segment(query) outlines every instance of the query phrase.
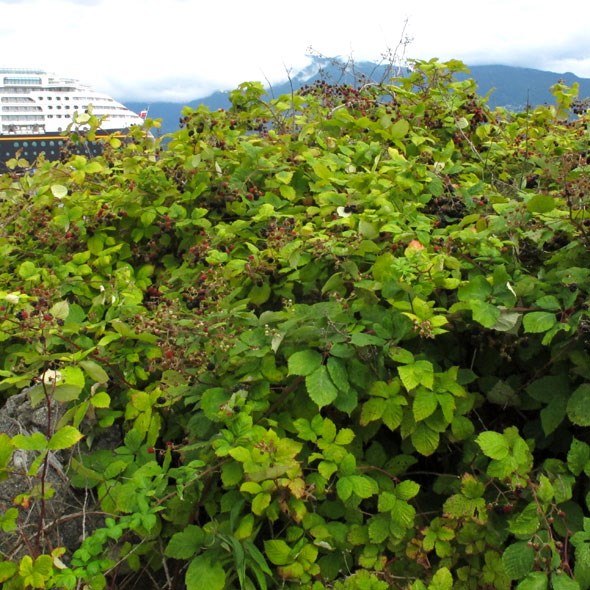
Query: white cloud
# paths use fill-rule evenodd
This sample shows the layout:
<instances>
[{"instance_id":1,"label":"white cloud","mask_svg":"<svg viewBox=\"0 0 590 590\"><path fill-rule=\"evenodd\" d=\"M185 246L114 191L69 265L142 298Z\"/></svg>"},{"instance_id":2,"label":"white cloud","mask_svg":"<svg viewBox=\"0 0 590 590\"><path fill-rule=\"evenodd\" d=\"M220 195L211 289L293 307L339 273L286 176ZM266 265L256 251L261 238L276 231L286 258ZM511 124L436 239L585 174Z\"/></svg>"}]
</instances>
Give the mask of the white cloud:
<instances>
[{"instance_id":1,"label":"white cloud","mask_svg":"<svg viewBox=\"0 0 590 590\"><path fill-rule=\"evenodd\" d=\"M480 0L405 0L374 0L362 3L357 0L303 0L287 4L269 0L227 0L216 3L193 0L9 0L0 0L0 53L4 66L39 67L79 78L122 100L192 100L216 90L231 88L245 80L278 81L307 64L306 52L309 47L324 55L351 55L357 60L378 60L381 54L398 46L407 20L406 34L413 39L407 48L407 56L419 58L461 59L469 64L503 63L562 72L569 70L582 77L590 77L590 40L585 29L590 13L590 4L569 0L567 11L562 17L554 0L497 0L493 3Z\"/></svg>"}]
</instances>

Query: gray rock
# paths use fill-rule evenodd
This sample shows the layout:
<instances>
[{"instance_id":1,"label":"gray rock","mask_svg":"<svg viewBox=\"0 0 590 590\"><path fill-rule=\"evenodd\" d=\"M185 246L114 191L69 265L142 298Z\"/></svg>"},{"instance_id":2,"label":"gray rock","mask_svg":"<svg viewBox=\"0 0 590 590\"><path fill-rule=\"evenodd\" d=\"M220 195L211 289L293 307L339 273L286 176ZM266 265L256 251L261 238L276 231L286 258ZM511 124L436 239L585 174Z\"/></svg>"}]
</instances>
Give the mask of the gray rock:
<instances>
[{"instance_id":1,"label":"gray rock","mask_svg":"<svg viewBox=\"0 0 590 590\"><path fill-rule=\"evenodd\" d=\"M71 551L78 547L85 536L102 524L102 519L95 514L97 504L91 490L77 490L71 487L67 475L67 465L73 453L81 450L76 448L65 451L50 452L34 474L30 474L31 467L40 454L36 451L14 450L9 467L10 471L8 478L0 481L0 516L11 508L18 508L17 530L6 532L0 530L0 555L8 559L17 559L27 554L46 553L57 547L65 547ZM32 408L27 390L19 394L10 397L0 412L0 433L5 433L12 437L18 434L29 435L37 431L51 437L47 430L48 423L54 429L65 410L64 406L54 401L49 406L44 401ZM120 437L111 431L108 437L94 441L98 447L115 449L120 443ZM45 492L45 501L41 499Z\"/></svg>"}]
</instances>

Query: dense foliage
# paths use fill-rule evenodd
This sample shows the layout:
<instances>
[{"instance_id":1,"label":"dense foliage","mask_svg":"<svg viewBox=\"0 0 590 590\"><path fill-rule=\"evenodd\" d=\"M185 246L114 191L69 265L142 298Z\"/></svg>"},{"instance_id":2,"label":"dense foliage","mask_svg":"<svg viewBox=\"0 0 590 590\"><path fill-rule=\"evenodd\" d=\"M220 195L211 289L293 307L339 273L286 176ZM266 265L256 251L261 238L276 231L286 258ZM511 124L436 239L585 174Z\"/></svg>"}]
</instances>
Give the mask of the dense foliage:
<instances>
[{"instance_id":1,"label":"dense foliage","mask_svg":"<svg viewBox=\"0 0 590 590\"><path fill-rule=\"evenodd\" d=\"M59 403L66 412L44 432L0 437L0 479L29 478L31 491L0 505L0 528L23 536L30 511L51 496L44 469L53 452L73 449L66 476L81 495L92 495L104 520L73 552L47 545L44 521L27 540L27 556L2 555L0 578L4 588L123 588L137 580L161 588L300 588L351 590L407 589L590 589L590 355L589 121L572 88L554 85L555 104L517 113L489 109L472 80L456 81L462 63L417 62L410 76L360 87L319 83L267 102L261 84L245 83L232 93L229 111L185 110L181 129L161 143L142 136L123 145L113 137L96 160L77 155L62 163L38 162L34 173L0 176L0 394L4 400L28 387L33 404ZM120 447L96 450L93 444L107 428L121 432ZM22 449L39 453L27 475L10 461Z\"/></svg>"}]
</instances>

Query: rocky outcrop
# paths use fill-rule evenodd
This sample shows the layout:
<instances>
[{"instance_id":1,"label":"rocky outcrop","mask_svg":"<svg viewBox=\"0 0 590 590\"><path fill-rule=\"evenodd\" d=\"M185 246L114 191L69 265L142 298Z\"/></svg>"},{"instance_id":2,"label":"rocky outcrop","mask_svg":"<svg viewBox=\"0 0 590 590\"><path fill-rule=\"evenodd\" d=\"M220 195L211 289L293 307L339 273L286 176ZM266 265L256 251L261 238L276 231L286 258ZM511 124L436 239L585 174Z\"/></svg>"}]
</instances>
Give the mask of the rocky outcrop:
<instances>
[{"instance_id":1,"label":"rocky outcrop","mask_svg":"<svg viewBox=\"0 0 590 590\"><path fill-rule=\"evenodd\" d=\"M0 529L0 550L3 557L14 560L24 554L32 555L49 552L56 547L66 547L71 551L77 548L84 537L101 524L102 519L96 514L96 500L90 490L75 489L70 485L67 471L72 454L80 451L77 447L59 452L48 452L47 456L39 461L39 452L19 449L14 449L5 478L0 471L0 518L10 509L19 511L15 527L8 525ZM35 432L47 433L48 424L56 425L64 411L63 406L54 401L49 404L44 402L32 407L27 390L9 398L0 412L0 432L12 437L18 434L29 435ZM102 441L102 447L116 448L121 441L115 434L110 440Z\"/></svg>"}]
</instances>

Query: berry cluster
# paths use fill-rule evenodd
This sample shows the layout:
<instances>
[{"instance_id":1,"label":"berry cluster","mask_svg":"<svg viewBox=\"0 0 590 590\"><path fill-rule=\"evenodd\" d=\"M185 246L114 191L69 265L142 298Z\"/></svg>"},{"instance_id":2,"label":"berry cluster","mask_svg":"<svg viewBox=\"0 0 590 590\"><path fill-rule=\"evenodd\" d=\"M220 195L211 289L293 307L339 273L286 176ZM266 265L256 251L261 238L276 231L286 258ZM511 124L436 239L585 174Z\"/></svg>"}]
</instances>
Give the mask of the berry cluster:
<instances>
[{"instance_id":1,"label":"berry cluster","mask_svg":"<svg viewBox=\"0 0 590 590\"><path fill-rule=\"evenodd\" d=\"M317 80L309 85L304 85L299 91L300 96L314 96L319 98L323 106L330 109L343 105L350 109L358 111L362 115L366 115L375 105L375 100L373 96L365 90L361 88L356 88L348 84L332 84L324 80Z\"/></svg>"},{"instance_id":2,"label":"berry cluster","mask_svg":"<svg viewBox=\"0 0 590 590\"><path fill-rule=\"evenodd\" d=\"M222 296L226 294L228 287L219 267L211 266L201 272L196 279L193 285L188 286L183 293L183 298L186 304L187 310L194 310L197 315L202 314L202 307L206 306L210 311L217 303Z\"/></svg>"},{"instance_id":3,"label":"berry cluster","mask_svg":"<svg viewBox=\"0 0 590 590\"><path fill-rule=\"evenodd\" d=\"M274 260L270 258L266 260L249 254L244 269L244 273L255 284L261 286L264 282L264 278L273 275L276 269L275 267Z\"/></svg>"},{"instance_id":4,"label":"berry cluster","mask_svg":"<svg viewBox=\"0 0 590 590\"><path fill-rule=\"evenodd\" d=\"M423 209L424 213L435 216L438 222L435 226L439 227L445 227L456 222L467 214L467 208L462 198L452 194L442 194L444 195L432 198Z\"/></svg>"},{"instance_id":5,"label":"berry cluster","mask_svg":"<svg viewBox=\"0 0 590 590\"><path fill-rule=\"evenodd\" d=\"M200 230L195 237L195 244L191 246L186 254L187 261L193 264L200 262L206 257L211 247L210 239L205 230Z\"/></svg>"},{"instance_id":6,"label":"berry cluster","mask_svg":"<svg viewBox=\"0 0 590 590\"><path fill-rule=\"evenodd\" d=\"M208 192L203 193L200 198L203 205L210 209L220 211L224 213L226 212L226 204L237 201L241 198L242 192L236 187L231 187L229 180L226 179L219 182L212 181Z\"/></svg>"},{"instance_id":7,"label":"berry cluster","mask_svg":"<svg viewBox=\"0 0 590 590\"><path fill-rule=\"evenodd\" d=\"M413 331L421 338L433 339L435 335L434 335L431 322L428 320L423 320L413 319Z\"/></svg>"},{"instance_id":8,"label":"berry cluster","mask_svg":"<svg viewBox=\"0 0 590 590\"><path fill-rule=\"evenodd\" d=\"M278 250L291 241L297 236L297 232L295 228L296 223L294 218L273 219L268 222L267 226L262 229L260 233L266 240L266 244L268 248Z\"/></svg>"},{"instance_id":9,"label":"berry cluster","mask_svg":"<svg viewBox=\"0 0 590 590\"><path fill-rule=\"evenodd\" d=\"M264 194L264 190L263 190L259 187L253 184L252 185L248 187L245 197L249 200L254 200L259 198L263 196Z\"/></svg>"}]
</instances>

